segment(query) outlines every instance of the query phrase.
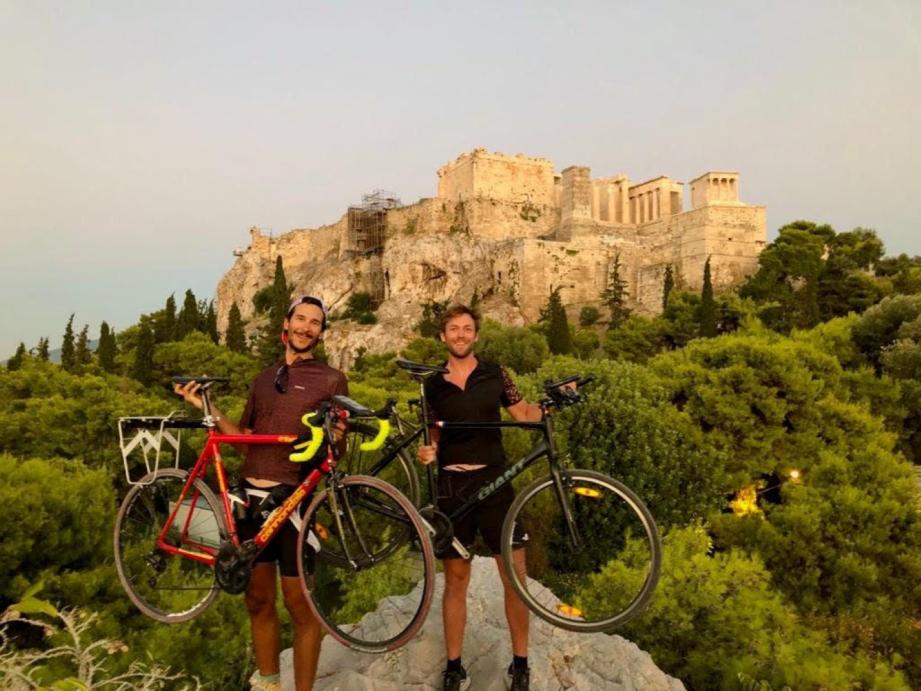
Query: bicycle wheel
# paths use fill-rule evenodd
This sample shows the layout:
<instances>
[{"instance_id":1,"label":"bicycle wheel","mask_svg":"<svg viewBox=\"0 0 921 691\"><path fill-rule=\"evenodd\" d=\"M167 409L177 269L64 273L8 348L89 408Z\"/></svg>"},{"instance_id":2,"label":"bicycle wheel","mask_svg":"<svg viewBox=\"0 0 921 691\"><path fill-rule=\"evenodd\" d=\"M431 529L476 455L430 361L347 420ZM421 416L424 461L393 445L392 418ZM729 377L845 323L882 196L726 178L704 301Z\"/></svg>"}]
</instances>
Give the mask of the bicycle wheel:
<instances>
[{"instance_id":1,"label":"bicycle wheel","mask_svg":"<svg viewBox=\"0 0 921 691\"><path fill-rule=\"evenodd\" d=\"M361 451L359 447L362 442L375 437L377 433L376 429L362 422L350 422L346 456L338 461L337 468L350 475L369 475L380 478L400 491L417 507L420 503L420 487L415 465L406 448L396 451L392 445L387 443L379 451Z\"/></svg>"},{"instance_id":2,"label":"bicycle wheel","mask_svg":"<svg viewBox=\"0 0 921 691\"><path fill-rule=\"evenodd\" d=\"M513 586L526 604L535 614L557 627L578 632L606 631L623 624L641 613L650 600L659 577L661 558L661 542L653 517L640 499L625 485L601 473L585 470L561 472L563 493L570 507L575 540L565 517L557 487L550 475L537 480L525 488L513 502L505 519L502 532L503 560ZM527 578L513 568L512 550L513 530L519 522L527 532L526 554Z\"/></svg>"},{"instance_id":3,"label":"bicycle wheel","mask_svg":"<svg viewBox=\"0 0 921 691\"><path fill-rule=\"evenodd\" d=\"M226 539L227 533L220 503L214 494L202 480L196 480L180 504L179 500L188 477L186 470L162 469L146 476L128 492L117 514L114 531L114 552L116 569L122 585L132 602L147 616L164 623L178 623L190 620L205 610L212 602L218 591L212 566L192 558L171 554L157 546L160 533L168 518L178 505L175 518L165 538L168 544L202 556L215 554L222 540Z\"/></svg>"},{"instance_id":4,"label":"bicycle wheel","mask_svg":"<svg viewBox=\"0 0 921 691\"><path fill-rule=\"evenodd\" d=\"M338 641L351 648L366 652L383 652L400 647L412 638L421 626L429 609L434 588L435 565L432 545L415 507L399 492L379 479L365 476L347 476L337 480L316 495L305 513L298 544L299 571L310 607L326 630ZM342 559L324 559L324 551L347 555Z\"/></svg>"}]
</instances>

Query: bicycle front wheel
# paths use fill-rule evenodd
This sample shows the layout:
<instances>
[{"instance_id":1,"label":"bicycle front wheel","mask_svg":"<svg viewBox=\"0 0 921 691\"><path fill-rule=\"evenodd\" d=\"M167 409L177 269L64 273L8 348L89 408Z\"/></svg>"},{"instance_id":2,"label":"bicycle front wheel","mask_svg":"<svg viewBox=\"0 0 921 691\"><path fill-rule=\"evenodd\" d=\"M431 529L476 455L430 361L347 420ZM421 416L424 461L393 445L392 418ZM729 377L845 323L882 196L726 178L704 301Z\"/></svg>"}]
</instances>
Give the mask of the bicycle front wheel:
<instances>
[{"instance_id":1,"label":"bicycle front wheel","mask_svg":"<svg viewBox=\"0 0 921 691\"><path fill-rule=\"evenodd\" d=\"M550 474L527 486L513 502L505 519L502 532L503 559L513 586L528 607L539 617L560 628L578 632L609 631L639 615L649 602L659 577L661 558L661 542L654 519L642 501L625 485L601 473L585 470L562 470L559 485ZM527 532L526 552L527 576L514 568L512 538L517 523Z\"/></svg>"},{"instance_id":2,"label":"bicycle front wheel","mask_svg":"<svg viewBox=\"0 0 921 691\"><path fill-rule=\"evenodd\" d=\"M305 513L298 544L299 571L310 607L326 630L338 641L356 650L376 653L395 649L409 641L422 625L429 609L434 588L435 563L432 545L417 510L402 493L379 479L365 476L348 476L337 480L316 495ZM335 559L325 558L324 552L336 555Z\"/></svg>"},{"instance_id":3,"label":"bicycle front wheel","mask_svg":"<svg viewBox=\"0 0 921 691\"><path fill-rule=\"evenodd\" d=\"M203 559L215 554L227 533L221 507L215 495L203 481L196 479L183 497L183 490L189 477L186 471L175 469L162 469L146 476L128 492L117 514L114 531L114 557L119 580L132 602L147 616L164 623L178 623L190 620L205 610L212 602L218 591L212 566L196 559L193 555ZM185 551L188 557L163 549L159 541L162 530L171 515L173 520L164 537L168 546Z\"/></svg>"}]
</instances>

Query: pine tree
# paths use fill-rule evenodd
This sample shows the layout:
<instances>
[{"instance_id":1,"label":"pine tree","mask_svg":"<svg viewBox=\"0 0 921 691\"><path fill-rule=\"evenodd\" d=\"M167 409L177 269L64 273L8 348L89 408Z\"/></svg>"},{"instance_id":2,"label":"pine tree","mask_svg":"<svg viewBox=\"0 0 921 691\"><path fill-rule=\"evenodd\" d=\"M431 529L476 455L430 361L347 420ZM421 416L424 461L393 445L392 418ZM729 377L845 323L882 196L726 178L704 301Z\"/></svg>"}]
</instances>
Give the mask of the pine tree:
<instances>
[{"instance_id":1,"label":"pine tree","mask_svg":"<svg viewBox=\"0 0 921 691\"><path fill-rule=\"evenodd\" d=\"M225 333L225 345L232 351L242 353L248 352L244 327L245 326L236 302L233 302L229 311L227 329Z\"/></svg>"},{"instance_id":2,"label":"pine tree","mask_svg":"<svg viewBox=\"0 0 921 691\"><path fill-rule=\"evenodd\" d=\"M184 339L186 335L198 329L199 321L199 308L194 294L190 288L185 293L183 305L177 317L174 340L180 340Z\"/></svg>"},{"instance_id":3,"label":"pine tree","mask_svg":"<svg viewBox=\"0 0 921 691\"><path fill-rule=\"evenodd\" d=\"M663 285L663 290L662 307L663 311L667 309L670 294L674 288L674 279L673 268L671 264L667 264L665 271Z\"/></svg>"},{"instance_id":4,"label":"pine tree","mask_svg":"<svg viewBox=\"0 0 921 691\"><path fill-rule=\"evenodd\" d=\"M61 366L67 371L73 371L76 365L73 326L73 320L75 315L72 313L68 321L64 334L61 351Z\"/></svg>"},{"instance_id":5,"label":"pine tree","mask_svg":"<svg viewBox=\"0 0 921 691\"><path fill-rule=\"evenodd\" d=\"M713 293L713 288L711 279L710 258L708 257L705 263L704 270L703 285L698 315L698 321L700 329L700 335L703 337L713 337L717 335L717 323L716 306Z\"/></svg>"},{"instance_id":6,"label":"pine tree","mask_svg":"<svg viewBox=\"0 0 921 691\"><path fill-rule=\"evenodd\" d=\"M620 255L616 254L609 272L607 285L601 296L603 303L608 307L610 314L609 329L617 328L626 321L631 312L626 303L627 294L626 281L620 276Z\"/></svg>"},{"instance_id":7,"label":"pine tree","mask_svg":"<svg viewBox=\"0 0 921 691\"><path fill-rule=\"evenodd\" d=\"M270 293L267 314L267 322L261 329L257 349L257 353L261 362L268 365L276 361L282 354L284 350L280 337L290 300L290 289L287 283L284 270L282 256L278 255L276 262L275 273Z\"/></svg>"},{"instance_id":8,"label":"pine tree","mask_svg":"<svg viewBox=\"0 0 921 691\"><path fill-rule=\"evenodd\" d=\"M36 357L39 361L48 362L50 358L50 346L48 337L44 337L39 339L36 349Z\"/></svg>"},{"instance_id":9,"label":"pine tree","mask_svg":"<svg viewBox=\"0 0 921 691\"><path fill-rule=\"evenodd\" d=\"M7 362L6 366L8 371L13 371L21 369L24 362L28 355L24 343L21 342L14 354Z\"/></svg>"},{"instance_id":10,"label":"pine tree","mask_svg":"<svg viewBox=\"0 0 921 691\"><path fill-rule=\"evenodd\" d=\"M567 315L560 296L560 287L551 290L546 308L542 313L548 323L547 339L550 352L554 354L567 354L572 352L573 348L572 339L568 323Z\"/></svg>"},{"instance_id":11,"label":"pine tree","mask_svg":"<svg viewBox=\"0 0 921 691\"><path fill-rule=\"evenodd\" d=\"M153 326L155 342L159 344L176 340L177 317L175 296L171 294L166 301L164 309L159 312L156 317Z\"/></svg>"},{"instance_id":12,"label":"pine tree","mask_svg":"<svg viewBox=\"0 0 921 691\"><path fill-rule=\"evenodd\" d=\"M110 329L107 322L103 321L100 327L100 333L96 351L98 362L101 368L107 372L114 373L116 369L115 357L117 352L117 346L114 331Z\"/></svg>"},{"instance_id":13,"label":"pine tree","mask_svg":"<svg viewBox=\"0 0 921 691\"><path fill-rule=\"evenodd\" d=\"M475 287L474 291L471 297L470 304L470 308L476 310L480 304L481 300L478 290L479 289Z\"/></svg>"},{"instance_id":14,"label":"pine tree","mask_svg":"<svg viewBox=\"0 0 921 691\"><path fill-rule=\"evenodd\" d=\"M92 362L92 354L89 347L88 330L88 325L84 325L77 339L75 351L75 359L78 369Z\"/></svg>"},{"instance_id":15,"label":"pine tree","mask_svg":"<svg viewBox=\"0 0 921 691\"><path fill-rule=\"evenodd\" d=\"M153 332L149 323L148 319L142 319L140 323L137 335L137 346L135 350L135 359L132 367L131 376L146 386L152 383L154 374L153 369L154 364L153 359L154 347Z\"/></svg>"}]
</instances>

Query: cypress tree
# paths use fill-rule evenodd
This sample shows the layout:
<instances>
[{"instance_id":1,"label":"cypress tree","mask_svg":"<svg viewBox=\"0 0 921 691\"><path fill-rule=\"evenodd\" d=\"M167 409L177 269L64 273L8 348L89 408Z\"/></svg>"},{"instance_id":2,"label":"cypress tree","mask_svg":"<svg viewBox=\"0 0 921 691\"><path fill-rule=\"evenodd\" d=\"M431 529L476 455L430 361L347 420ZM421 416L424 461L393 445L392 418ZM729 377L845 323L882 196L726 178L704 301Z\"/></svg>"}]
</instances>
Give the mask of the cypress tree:
<instances>
[{"instance_id":1,"label":"cypress tree","mask_svg":"<svg viewBox=\"0 0 921 691\"><path fill-rule=\"evenodd\" d=\"M75 350L75 359L78 369L92 362L92 354L89 347L88 330L88 325L84 325L78 337Z\"/></svg>"},{"instance_id":2,"label":"cypress tree","mask_svg":"<svg viewBox=\"0 0 921 691\"><path fill-rule=\"evenodd\" d=\"M175 297L172 293L167 299L164 309L158 313L153 326L155 343L163 343L172 341L176 339L177 318Z\"/></svg>"},{"instance_id":3,"label":"cypress tree","mask_svg":"<svg viewBox=\"0 0 921 691\"><path fill-rule=\"evenodd\" d=\"M698 321L700 329L700 335L703 337L713 337L717 335L717 321L716 308L711 277L710 262L709 256L705 263L704 270L703 285L699 310L699 316Z\"/></svg>"},{"instance_id":4,"label":"cypress tree","mask_svg":"<svg viewBox=\"0 0 921 691\"><path fill-rule=\"evenodd\" d=\"M36 356L39 361L47 362L50 358L50 349L49 340L46 336L40 339L36 348Z\"/></svg>"},{"instance_id":5,"label":"cypress tree","mask_svg":"<svg viewBox=\"0 0 921 691\"><path fill-rule=\"evenodd\" d=\"M674 288L674 279L673 268L671 264L667 264L665 271L663 285L663 290L662 307L663 311L667 309L670 294Z\"/></svg>"},{"instance_id":6,"label":"cypress tree","mask_svg":"<svg viewBox=\"0 0 921 691\"><path fill-rule=\"evenodd\" d=\"M257 349L257 353L261 362L268 365L274 362L280 357L284 350L280 337L290 300L290 289L287 283L281 255L276 258L275 273L271 290L266 323L261 330Z\"/></svg>"},{"instance_id":7,"label":"cypress tree","mask_svg":"<svg viewBox=\"0 0 921 691\"><path fill-rule=\"evenodd\" d=\"M76 365L75 350L73 327L73 320L75 315L72 313L68 321L63 338L61 352L61 366L67 371L73 371Z\"/></svg>"},{"instance_id":8,"label":"cypress tree","mask_svg":"<svg viewBox=\"0 0 921 691\"><path fill-rule=\"evenodd\" d=\"M114 331L110 329L106 321L102 321L100 328L100 333L96 353L99 365L106 372L114 373L116 368L115 362L115 358L117 351L117 346Z\"/></svg>"},{"instance_id":9,"label":"cypress tree","mask_svg":"<svg viewBox=\"0 0 921 691\"><path fill-rule=\"evenodd\" d=\"M204 313L203 324L203 332L207 334L215 344L219 344L219 336L217 328L217 318L213 300L208 302L207 307Z\"/></svg>"},{"instance_id":10,"label":"cypress tree","mask_svg":"<svg viewBox=\"0 0 921 691\"><path fill-rule=\"evenodd\" d=\"M609 272L607 285L601 296L603 303L608 307L610 314L609 329L614 329L620 326L629 316L631 311L626 304L627 291L626 282L620 275L620 255L616 254Z\"/></svg>"},{"instance_id":11,"label":"cypress tree","mask_svg":"<svg viewBox=\"0 0 921 691\"><path fill-rule=\"evenodd\" d=\"M21 369L25 360L28 355L24 343L21 342L14 354L7 362L6 366L8 371L13 371Z\"/></svg>"},{"instance_id":12,"label":"cypress tree","mask_svg":"<svg viewBox=\"0 0 921 691\"><path fill-rule=\"evenodd\" d=\"M236 302L233 302L229 311L227 329L225 333L225 344L231 351L242 353L248 352L243 320Z\"/></svg>"},{"instance_id":13,"label":"cypress tree","mask_svg":"<svg viewBox=\"0 0 921 691\"><path fill-rule=\"evenodd\" d=\"M153 380L153 359L154 347L153 332L147 319L141 319L137 336L137 346L135 352L135 357L131 373L132 377L146 386L151 384Z\"/></svg>"},{"instance_id":14,"label":"cypress tree","mask_svg":"<svg viewBox=\"0 0 921 691\"><path fill-rule=\"evenodd\" d=\"M567 354L572 352L573 348L566 312L561 300L559 287L551 290L545 312L548 322L548 328L547 339L550 352L554 354Z\"/></svg>"},{"instance_id":15,"label":"cypress tree","mask_svg":"<svg viewBox=\"0 0 921 691\"><path fill-rule=\"evenodd\" d=\"M190 288L185 293L183 304L176 321L175 335L174 340L180 340L184 339L186 335L198 329L199 321L199 308L194 294Z\"/></svg>"}]
</instances>

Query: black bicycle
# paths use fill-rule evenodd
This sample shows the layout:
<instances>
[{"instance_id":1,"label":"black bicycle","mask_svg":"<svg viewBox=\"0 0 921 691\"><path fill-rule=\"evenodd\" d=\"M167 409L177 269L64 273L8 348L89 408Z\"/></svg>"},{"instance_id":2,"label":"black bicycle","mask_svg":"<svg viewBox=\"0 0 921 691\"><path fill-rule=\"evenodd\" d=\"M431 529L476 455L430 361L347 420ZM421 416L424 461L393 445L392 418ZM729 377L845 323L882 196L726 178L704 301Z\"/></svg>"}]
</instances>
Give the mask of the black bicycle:
<instances>
[{"instance_id":1,"label":"black bicycle","mask_svg":"<svg viewBox=\"0 0 921 691\"><path fill-rule=\"evenodd\" d=\"M660 575L661 542L653 516L643 502L624 484L598 471L565 467L558 449L553 424L555 411L582 402L580 390L592 380L573 376L545 384L540 404L544 418L538 422L457 422L432 420L425 396L424 381L431 376L447 369L398 359L396 363L419 383L421 427L412 427L397 419L398 435L389 440L379 456L359 468L363 474L385 476L390 481L410 477L398 486L415 488L412 499L417 499L419 482L412 467L412 447L419 441L430 444L429 427L445 429L475 429L520 428L542 433L533 450L448 515L438 509L436 484L432 467L427 466L427 483L432 503L419 510L433 536L436 554L444 554L451 545L462 557L469 558L468 550L453 536L452 525L541 459L548 461L549 473L524 487L509 508L502 529L502 556L512 584L527 606L538 616L560 628L580 632L608 631L638 616L648 604ZM518 572L513 563L513 535L519 523L528 536L526 549L527 575Z\"/></svg>"}]
</instances>

